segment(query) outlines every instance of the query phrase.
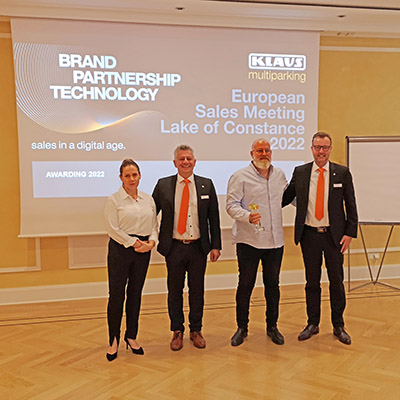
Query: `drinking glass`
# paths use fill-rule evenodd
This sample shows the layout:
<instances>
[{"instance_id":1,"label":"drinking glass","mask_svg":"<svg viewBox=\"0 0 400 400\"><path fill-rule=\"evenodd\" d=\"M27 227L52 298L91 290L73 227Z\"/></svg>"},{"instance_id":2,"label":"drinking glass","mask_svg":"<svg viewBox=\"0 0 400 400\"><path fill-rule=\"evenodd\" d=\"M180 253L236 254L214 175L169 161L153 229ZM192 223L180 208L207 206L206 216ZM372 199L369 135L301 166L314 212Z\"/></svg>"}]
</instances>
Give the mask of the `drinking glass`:
<instances>
[{"instance_id":1,"label":"drinking glass","mask_svg":"<svg viewBox=\"0 0 400 400\"><path fill-rule=\"evenodd\" d=\"M255 227L256 234L257 233L265 231L265 228L261 225L261 221L259 221ZM249 209L254 212L258 210L259 207L257 203L250 203L249 205Z\"/></svg>"}]
</instances>

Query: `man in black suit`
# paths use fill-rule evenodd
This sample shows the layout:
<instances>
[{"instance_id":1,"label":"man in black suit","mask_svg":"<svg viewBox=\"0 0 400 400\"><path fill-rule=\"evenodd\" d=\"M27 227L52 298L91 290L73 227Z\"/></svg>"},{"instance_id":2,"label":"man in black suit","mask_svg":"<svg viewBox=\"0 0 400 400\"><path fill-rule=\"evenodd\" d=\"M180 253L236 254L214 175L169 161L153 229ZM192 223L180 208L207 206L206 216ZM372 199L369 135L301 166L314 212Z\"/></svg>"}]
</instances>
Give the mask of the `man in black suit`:
<instances>
[{"instance_id":1,"label":"man in black suit","mask_svg":"<svg viewBox=\"0 0 400 400\"><path fill-rule=\"evenodd\" d=\"M333 333L343 344L350 344L352 340L344 328L343 312L346 304L346 300L343 282L343 254L347 249L353 237L357 237L358 216L351 173L347 167L336 164L329 161L332 145L331 137L327 133L318 132L313 136L311 149L315 161L295 168L291 181L283 196L283 206L289 205L296 197L295 243L301 245L306 274L306 297L308 321L306 328L297 336L300 341L306 340L319 332L321 293L320 281L321 275L322 255L324 255L330 286L331 320L334 328Z\"/></svg>"},{"instance_id":2,"label":"man in black suit","mask_svg":"<svg viewBox=\"0 0 400 400\"><path fill-rule=\"evenodd\" d=\"M214 186L210 179L194 175L193 171L196 161L192 148L186 145L180 145L174 151L174 164L179 174L159 179L153 192L153 196L157 208L157 212L162 211L159 237L158 252L166 258L168 276L167 280L168 290L168 307L173 335L170 346L173 351L180 350L183 346L184 321L183 306L183 291L186 272L188 276L189 298L190 313L189 318L190 338L196 348L204 348L206 344L201 332L204 301L204 278L208 252L212 262L217 261L220 255L221 243L221 235L218 202Z\"/></svg>"}]
</instances>

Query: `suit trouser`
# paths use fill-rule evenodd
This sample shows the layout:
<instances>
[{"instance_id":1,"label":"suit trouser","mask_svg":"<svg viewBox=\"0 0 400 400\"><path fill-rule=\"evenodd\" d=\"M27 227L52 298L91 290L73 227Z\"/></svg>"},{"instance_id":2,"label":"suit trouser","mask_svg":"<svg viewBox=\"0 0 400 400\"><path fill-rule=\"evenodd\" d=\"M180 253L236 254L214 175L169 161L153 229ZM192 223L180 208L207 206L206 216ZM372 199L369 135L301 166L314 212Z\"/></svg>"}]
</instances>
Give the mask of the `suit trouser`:
<instances>
[{"instance_id":1,"label":"suit trouser","mask_svg":"<svg viewBox=\"0 0 400 400\"><path fill-rule=\"evenodd\" d=\"M279 281L279 277L284 247L272 249L259 249L243 243L237 243L237 254L239 270L239 281L236 296L236 314L237 324L239 328L247 329L249 318L249 307L251 295L255 284L257 271L261 259L263 269L264 294L267 306L266 313L266 322L268 328L276 326L279 314L279 302L280 296Z\"/></svg>"},{"instance_id":2,"label":"suit trouser","mask_svg":"<svg viewBox=\"0 0 400 400\"><path fill-rule=\"evenodd\" d=\"M171 331L184 331L183 294L186 272L188 277L189 299L189 325L190 331L201 331L202 327L202 322L204 302L204 278L207 261L207 256L202 250L200 240L190 244L185 244L173 239L171 249L166 257L166 261L168 273L167 283L168 287L168 308L170 320L170 327Z\"/></svg>"},{"instance_id":3,"label":"suit trouser","mask_svg":"<svg viewBox=\"0 0 400 400\"><path fill-rule=\"evenodd\" d=\"M320 284L321 276L322 257L324 254L326 268L328 273L331 311L331 320L334 327L344 326L343 314L346 304L346 300L345 291L343 283L343 255L340 251L340 247L336 246L329 231L325 233L319 233L305 226L302 237L300 241L306 273L306 287L305 285L308 321L308 324L319 325L321 310L321 288Z\"/></svg>"},{"instance_id":4,"label":"suit trouser","mask_svg":"<svg viewBox=\"0 0 400 400\"><path fill-rule=\"evenodd\" d=\"M109 297L108 303L107 313L110 347L116 337L119 343L120 335L120 329L126 290L126 302L125 306L126 318L126 333L128 338L136 339L138 328L138 323L141 301L141 295L147 272L150 258L150 251L145 253L135 252L133 247L126 248L110 238L109 244L108 259Z\"/></svg>"}]
</instances>

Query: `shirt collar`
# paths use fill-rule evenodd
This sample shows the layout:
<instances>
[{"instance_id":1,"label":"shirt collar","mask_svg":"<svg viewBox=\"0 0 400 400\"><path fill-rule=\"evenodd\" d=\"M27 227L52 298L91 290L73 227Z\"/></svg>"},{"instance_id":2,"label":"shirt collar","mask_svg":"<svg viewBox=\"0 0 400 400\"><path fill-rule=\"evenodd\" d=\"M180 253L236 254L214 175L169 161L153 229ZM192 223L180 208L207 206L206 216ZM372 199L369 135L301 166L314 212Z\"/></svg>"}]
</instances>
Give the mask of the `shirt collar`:
<instances>
[{"instance_id":1,"label":"shirt collar","mask_svg":"<svg viewBox=\"0 0 400 400\"><path fill-rule=\"evenodd\" d=\"M320 168L315 162L315 161L313 162L312 171L316 172ZM330 172L329 171L330 165L330 161L328 161L322 168L326 171Z\"/></svg>"},{"instance_id":2,"label":"shirt collar","mask_svg":"<svg viewBox=\"0 0 400 400\"><path fill-rule=\"evenodd\" d=\"M123 187L124 186L121 186L118 191L120 198L123 199L128 198L133 199L125 190ZM137 198L139 199L143 199L142 191L138 190L138 194Z\"/></svg>"},{"instance_id":3,"label":"shirt collar","mask_svg":"<svg viewBox=\"0 0 400 400\"><path fill-rule=\"evenodd\" d=\"M190 182L191 183L195 182L194 181L194 174L193 174L187 178L184 178L178 174L177 179L178 184L185 180L186 179L188 179Z\"/></svg>"}]
</instances>

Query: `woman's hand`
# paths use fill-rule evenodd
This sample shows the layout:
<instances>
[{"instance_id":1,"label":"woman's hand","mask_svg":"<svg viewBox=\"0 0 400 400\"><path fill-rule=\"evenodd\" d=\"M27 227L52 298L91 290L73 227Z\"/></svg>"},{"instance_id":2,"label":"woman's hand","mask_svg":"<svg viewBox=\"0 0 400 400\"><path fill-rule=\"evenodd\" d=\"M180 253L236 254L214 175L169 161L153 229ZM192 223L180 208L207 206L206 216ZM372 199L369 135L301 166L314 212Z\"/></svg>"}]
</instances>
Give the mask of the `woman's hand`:
<instances>
[{"instance_id":1,"label":"woman's hand","mask_svg":"<svg viewBox=\"0 0 400 400\"><path fill-rule=\"evenodd\" d=\"M135 243L132 246L135 250L141 247L143 243L141 240L137 239Z\"/></svg>"},{"instance_id":2,"label":"woman's hand","mask_svg":"<svg viewBox=\"0 0 400 400\"><path fill-rule=\"evenodd\" d=\"M154 240L146 241L141 241L138 239L133 246L135 251L140 253L144 253L149 251L155 246L155 242ZM136 246L136 245L139 241L139 245Z\"/></svg>"}]
</instances>

